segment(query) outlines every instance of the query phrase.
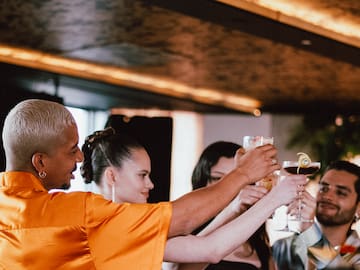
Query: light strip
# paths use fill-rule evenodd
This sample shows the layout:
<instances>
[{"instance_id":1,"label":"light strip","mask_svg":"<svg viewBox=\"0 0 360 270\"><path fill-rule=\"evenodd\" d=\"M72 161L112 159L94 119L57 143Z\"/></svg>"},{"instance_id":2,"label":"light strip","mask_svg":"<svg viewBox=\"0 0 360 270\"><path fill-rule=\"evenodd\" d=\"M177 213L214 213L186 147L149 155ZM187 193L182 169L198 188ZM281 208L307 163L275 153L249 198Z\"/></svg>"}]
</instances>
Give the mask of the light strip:
<instances>
[{"instance_id":1,"label":"light strip","mask_svg":"<svg viewBox=\"0 0 360 270\"><path fill-rule=\"evenodd\" d=\"M18 48L0 44L0 61L7 63L28 67L71 76L92 80L96 80L117 85L130 87L178 98L188 99L203 103L217 106L221 106L239 111L250 113L258 116L261 103L257 100L247 97L213 89L198 88L189 86L169 79L147 75L117 67L93 63L82 60L71 59L27 49Z\"/></svg>"},{"instance_id":2,"label":"light strip","mask_svg":"<svg viewBox=\"0 0 360 270\"><path fill-rule=\"evenodd\" d=\"M265 17L320 35L357 47L360 47L360 19L353 17L350 19L344 17L338 18L338 14L331 14L330 11L324 9L320 10L315 8L300 1L278 0L216 0L216 1L242 9L246 10Z\"/></svg>"},{"instance_id":3,"label":"light strip","mask_svg":"<svg viewBox=\"0 0 360 270\"><path fill-rule=\"evenodd\" d=\"M130 118L134 116L156 117L172 117L172 111L155 109L143 109L125 108L114 108L110 110L110 114L113 115L124 115Z\"/></svg>"}]
</instances>

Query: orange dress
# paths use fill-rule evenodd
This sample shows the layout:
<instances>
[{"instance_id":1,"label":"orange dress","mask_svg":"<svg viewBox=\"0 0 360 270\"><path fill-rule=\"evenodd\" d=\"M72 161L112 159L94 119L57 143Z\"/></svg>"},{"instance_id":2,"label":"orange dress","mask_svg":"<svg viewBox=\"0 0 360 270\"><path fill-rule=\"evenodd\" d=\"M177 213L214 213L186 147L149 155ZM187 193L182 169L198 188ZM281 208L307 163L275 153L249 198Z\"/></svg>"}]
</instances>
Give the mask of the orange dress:
<instances>
[{"instance_id":1,"label":"orange dress","mask_svg":"<svg viewBox=\"0 0 360 270\"><path fill-rule=\"evenodd\" d=\"M0 269L13 270L23 269L32 270L74 269L79 270L106 269L113 270L117 269L126 270L160 270L172 212L171 203L167 202L155 204L118 204L105 200L102 196L87 192L76 192L66 193L62 192L48 193L41 184L39 180L30 173L18 172L6 172L0 174Z\"/></svg>"}]
</instances>

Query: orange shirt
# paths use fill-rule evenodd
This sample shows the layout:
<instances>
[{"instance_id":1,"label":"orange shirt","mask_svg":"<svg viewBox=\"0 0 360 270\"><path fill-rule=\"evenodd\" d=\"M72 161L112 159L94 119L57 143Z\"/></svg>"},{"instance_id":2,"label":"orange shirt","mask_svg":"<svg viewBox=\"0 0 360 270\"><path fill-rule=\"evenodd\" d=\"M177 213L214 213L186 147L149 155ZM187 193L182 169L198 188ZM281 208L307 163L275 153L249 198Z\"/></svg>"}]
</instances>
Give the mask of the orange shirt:
<instances>
[{"instance_id":1,"label":"orange shirt","mask_svg":"<svg viewBox=\"0 0 360 270\"><path fill-rule=\"evenodd\" d=\"M87 192L76 192L66 193L62 192L48 193L41 184L39 180L30 173L18 172L6 172L0 174L0 269L13 270L21 269L34 270L74 269L79 270L106 269L113 270L117 269L126 270L160 270L172 212L171 203L145 204L118 204L105 200L102 196Z\"/></svg>"}]
</instances>

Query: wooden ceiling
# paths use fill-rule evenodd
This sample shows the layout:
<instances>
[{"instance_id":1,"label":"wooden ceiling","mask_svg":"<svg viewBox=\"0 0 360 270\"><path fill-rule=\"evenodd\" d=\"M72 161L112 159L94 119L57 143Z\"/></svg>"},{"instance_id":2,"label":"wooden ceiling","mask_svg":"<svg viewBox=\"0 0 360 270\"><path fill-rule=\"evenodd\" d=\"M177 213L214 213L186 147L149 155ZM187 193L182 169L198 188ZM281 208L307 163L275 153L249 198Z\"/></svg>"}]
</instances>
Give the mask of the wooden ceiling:
<instances>
[{"instance_id":1,"label":"wooden ceiling","mask_svg":"<svg viewBox=\"0 0 360 270\"><path fill-rule=\"evenodd\" d=\"M267 1L233 0L212 1L206 0L104 0L100 1L76 0L50 0L46 1L32 0L13 0L0 3L0 43L7 46L25 48L61 57L94 63L98 66L115 67L152 78L173 82L192 89L194 93L200 89L216 90L222 95L230 94L234 96L249 97L259 101L261 112L278 113L360 113L360 107L360 1L311 0L291 1L292 8L300 12L292 17L283 11L269 8L265 5ZM15 81L21 82L23 87L38 91L56 87L56 94L63 95L67 104L81 107L102 108L119 107L156 107L168 109L182 109L207 112L243 111L224 103L203 101L190 94L180 96L170 89L164 92L151 85L130 84L123 80L117 82L102 80L101 76L95 78L77 76L11 61L6 55L0 58L3 63L2 74ZM351 22L351 33L326 28L331 22L350 28L347 23ZM311 20L314 13L326 15L329 20L316 26ZM7 63L27 66L27 68L7 66ZM38 84L30 84L29 80L38 80ZM281 4L285 0L269 1Z\"/></svg>"}]
</instances>

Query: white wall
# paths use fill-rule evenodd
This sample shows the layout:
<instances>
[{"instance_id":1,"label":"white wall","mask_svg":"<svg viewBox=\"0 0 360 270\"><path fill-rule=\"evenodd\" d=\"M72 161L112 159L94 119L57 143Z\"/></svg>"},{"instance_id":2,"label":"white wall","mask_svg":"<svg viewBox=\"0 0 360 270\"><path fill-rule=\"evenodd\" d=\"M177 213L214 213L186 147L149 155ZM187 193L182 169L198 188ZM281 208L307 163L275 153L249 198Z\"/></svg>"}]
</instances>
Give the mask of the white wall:
<instances>
[{"instance_id":1,"label":"white wall","mask_svg":"<svg viewBox=\"0 0 360 270\"><path fill-rule=\"evenodd\" d=\"M296 153L300 151L307 151L303 149L293 149L289 150L285 148L290 134L293 128L302 118L298 116L286 115L278 115L264 114L259 117L248 115L226 114L204 114L176 111L171 113L174 120L172 165L171 174L170 199L173 200L187 192L191 191L191 177L192 171L203 149L208 145L216 141L221 140L231 141L242 144L243 136L250 135L274 136L274 143L278 149L278 157L280 161L286 159L296 158ZM96 130L103 128L108 116L108 112L89 112L79 109L69 108L75 117L78 124L80 141L78 146L81 146L86 136ZM79 190L84 190L96 191L88 185L84 185L83 181L78 171L75 174L77 179L73 181L70 191Z\"/></svg>"},{"instance_id":2,"label":"white wall","mask_svg":"<svg viewBox=\"0 0 360 270\"><path fill-rule=\"evenodd\" d=\"M192 171L203 149L203 116L197 113L177 111L172 113L173 123L173 137L172 148L171 171L170 200L174 200L192 189L191 180Z\"/></svg>"},{"instance_id":3,"label":"white wall","mask_svg":"<svg viewBox=\"0 0 360 270\"><path fill-rule=\"evenodd\" d=\"M104 128L107 119L109 114L108 112L98 111L96 112L92 111L88 111L81 109L71 107L67 107L74 117L76 121L78 127L79 137L79 142L78 146L81 148L84 142L86 137L93 132ZM93 191L92 189L93 185L86 185L80 173L80 163L77 164L77 169L74 173L75 179L71 181L71 186L68 192L75 191Z\"/></svg>"},{"instance_id":4,"label":"white wall","mask_svg":"<svg viewBox=\"0 0 360 270\"><path fill-rule=\"evenodd\" d=\"M302 152L311 153L308 148L299 147L299 146L289 149L287 147L288 142L294 131L297 126L302 120L302 116L298 115L272 115L272 125L274 140L278 150L278 157L279 161L288 160L297 160L297 153Z\"/></svg>"},{"instance_id":5,"label":"white wall","mask_svg":"<svg viewBox=\"0 0 360 270\"><path fill-rule=\"evenodd\" d=\"M174 134L172 164L172 173L170 199L173 200L186 193L191 191L191 173L203 149L208 145L216 141L221 140L229 141L238 143L242 145L243 136L250 135L274 136L274 143L278 150L278 157L279 161L297 158L296 153L300 151L306 152L306 149L287 149L286 146L290 135L293 129L302 119L300 116L292 115L280 115L264 114L259 117L248 115L222 114L174 113Z\"/></svg>"},{"instance_id":6,"label":"white wall","mask_svg":"<svg viewBox=\"0 0 360 270\"><path fill-rule=\"evenodd\" d=\"M271 115L267 114L257 117L249 115L213 114L207 114L203 116L204 134L204 143L203 148L212 143L219 140L231 141L242 145L243 136L250 135L255 135L272 136L272 130Z\"/></svg>"}]
</instances>

